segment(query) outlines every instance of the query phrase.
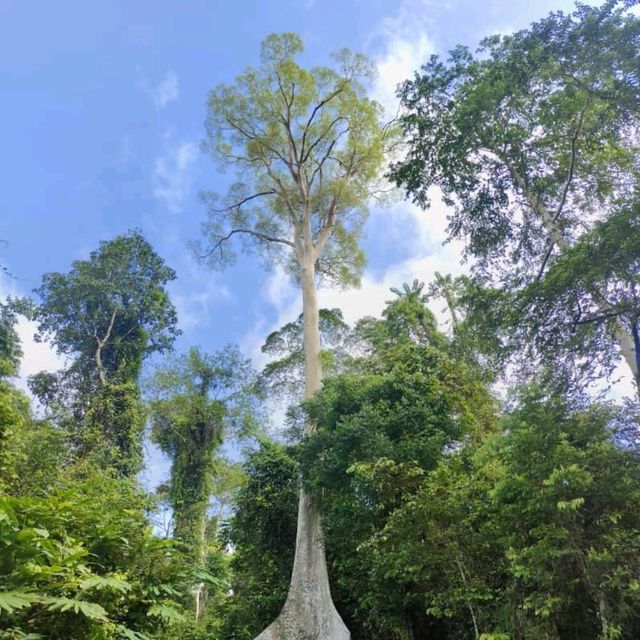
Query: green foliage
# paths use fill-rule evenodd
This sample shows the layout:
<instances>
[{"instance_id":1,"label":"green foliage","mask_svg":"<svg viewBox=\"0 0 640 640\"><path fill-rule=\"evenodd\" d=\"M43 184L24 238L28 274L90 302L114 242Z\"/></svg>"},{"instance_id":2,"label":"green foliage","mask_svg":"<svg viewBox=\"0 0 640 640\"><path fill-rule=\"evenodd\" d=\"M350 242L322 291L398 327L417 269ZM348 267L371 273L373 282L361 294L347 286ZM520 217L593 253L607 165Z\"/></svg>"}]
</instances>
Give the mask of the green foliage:
<instances>
[{"instance_id":1,"label":"green foliage","mask_svg":"<svg viewBox=\"0 0 640 640\"><path fill-rule=\"evenodd\" d=\"M598 374L598 364L610 371L618 347L640 383L638 317L637 215L636 201L639 175L637 132L640 120L638 74L640 67L640 20L626 10L630 3L609 0L598 8L580 4L572 15L557 12L512 35L485 38L475 57L464 47L455 48L447 61L432 56L417 77L404 83L399 93L405 110L400 122L407 144L407 156L392 167L391 176L419 204L428 206L432 186L438 186L452 209L449 236L465 240L468 254L477 259L476 271L516 296L498 330L525 354L526 365L537 355L566 370L567 358L589 359L589 372Z\"/></svg>"},{"instance_id":2,"label":"green foliage","mask_svg":"<svg viewBox=\"0 0 640 640\"><path fill-rule=\"evenodd\" d=\"M205 256L216 266L225 264L235 257L226 242L236 235L246 240L246 248L259 250L268 262L283 260L296 278L304 255L322 276L344 285L358 283L365 257L356 243L366 215L366 208L383 161L384 132L380 120L382 107L367 97L363 82L371 78L373 67L364 57L343 50L334 55L337 69L324 67L302 68L294 58L304 50L300 38L292 33L270 35L263 41L260 67L250 67L230 85L218 85L210 94L205 147L224 168L233 167L240 180L231 186L226 198L221 199L215 194L205 194L212 214L205 228L209 246ZM287 247L292 251L282 254L280 250Z\"/></svg>"},{"instance_id":3,"label":"green foliage","mask_svg":"<svg viewBox=\"0 0 640 640\"><path fill-rule=\"evenodd\" d=\"M44 497L0 497L0 601L0 628L6 637L34 634L53 639L133 637L138 631L144 637L151 637L171 621L153 618L153 607L178 607L186 567L171 542L152 537L145 516L146 500L131 481L112 478L85 465L66 474L64 485Z\"/></svg>"},{"instance_id":4,"label":"green foliage","mask_svg":"<svg viewBox=\"0 0 640 640\"><path fill-rule=\"evenodd\" d=\"M370 354L360 375L343 375L326 381L321 393L305 405L318 430L301 445L301 459L305 480L315 492L322 492L327 551L334 582L336 601L348 617L354 637L397 638L408 627L435 633L438 627L411 598L411 590L406 586L372 584L372 555L366 543L383 529L391 513L416 493L443 456L491 428L492 403L485 389L462 363L451 358L446 338L436 330L433 316L426 307L421 284L415 283L396 292L397 298L387 304L382 320L368 319L357 326L363 340L368 341Z\"/></svg>"},{"instance_id":5,"label":"green foliage","mask_svg":"<svg viewBox=\"0 0 640 640\"><path fill-rule=\"evenodd\" d=\"M637 168L634 164L634 140L629 134L638 115L637 79L640 20L624 12L623 2L608 1L600 8L580 6L572 16L557 12L513 35L488 37L481 44L476 59L463 46L453 50L447 63L434 56L423 68L423 74L404 83L400 94L408 113L402 117L403 130L409 144L408 158L394 166L393 176L419 203L428 204L428 187L438 183L450 204L460 199L450 228L453 235L469 238L469 250L476 256L497 259L502 255L510 261L536 257L544 250L544 235L540 235L541 218L516 214L530 204L512 196L520 177L545 204L560 200L567 184L567 172L574 158L568 210L560 209L559 225L566 234L594 212L590 208L609 204L633 188ZM508 245L514 249L509 255L502 254ZM578 217L577 206L586 207Z\"/></svg>"},{"instance_id":6,"label":"green foliage","mask_svg":"<svg viewBox=\"0 0 640 640\"><path fill-rule=\"evenodd\" d=\"M79 444L76 454L83 459L91 459L94 464L106 469L114 469L124 476L132 477L141 470L143 461L142 450L146 413L142 404L138 385L132 382L109 383L95 390L85 411L81 432L77 436Z\"/></svg>"},{"instance_id":7,"label":"green foliage","mask_svg":"<svg viewBox=\"0 0 640 640\"><path fill-rule=\"evenodd\" d=\"M15 448L15 443L28 418L28 402L25 396L4 380L0 380L0 489L4 489L6 485L17 478L15 466L16 461Z\"/></svg>"},{"instance_id":8,"label":"green foliage","mask_svg":"<svg viewBox=\"0 0 640 640\"><path fill-rule=\"evenodd\" d=\"M505 290L494 289L484 286L481 280L462 276L454 278L449 274L443 276L436 271L434 281L428 286L427 300L443 300L450 318L451 338L450 347L456 358L465 360L468 365L476 368L479 375L489 382L494 381L502 376L506 362L513 351L505 334L505 327L509 325L510 312L512 307L512 299Z\"/></svg>"},{"instance_id":9,"label":"green foliage","mask_svg":"<svg viewBox=\"0 0 640 640\"><path fill-rule=\"evenodd\" d=\"M435 317L426 305L428 298L424 292L424 284L415 279L411 285L403 284L402 289L391 288L396 297L391 301L387 301L386 306L382 313L383 321L378 320L368 317L362 319L357 323L355 331L357 336L364 345L364 350L381 352L386 349L395 347L400 343L411 343L430 344L438 348L444 348L445 342L444 337L438 333Z\"/></svg>"},{"instance_id":10,"label":"green foliage","mask_svg":"<svg viewBox=\"0 0 640 640\"><path fill-rule=\"evenodd\" d=\"M19 363L22 356L22 351L19 337L16 331L15 326L17 318L15 307L10 298L4 303L0 303L0 378L13 376L18 373Z\"/></svg>"},{"instance_id":11,"label":"green foliage","mask_svg":"<svg viewBox=\"0 0 640 640\"><path fill-rule=\"evenodd\" d=\"M77 357L74 367L90 380L106 379L131 380L137 378L142 359L150 353L168 350L178 332L176 312L166 293L166 284L175 278L175 272L166 265L139 232L133 232L101 244L99 248L91 253L89 259L75 261L69 274L51 273L43 275L42 284L37 291L41 301L36 313L41 338L50 338L60 353Z\"/></svg>"},{"instance_id":12,"label":"green foliage","mask_svg":"<svg viewBox=\"0 0 640 640\"><path fill-rule=\"evenodd\" d=\"M152 438L172 460L171 478L168 496L174 519L174 537L186 543L200 563L204 557L208 508L217 464L216 453L222 442L225 430L241 434L251 433L255 429L256 411L255 401L256 393L251 366L235 347L227 347L222 351L209 355L193 348L185 355L158 369L149 384L149 390L153 397L150 403Z\"/></svg>"},{"instance_id":13,"label":"green foliage","mask_svg":"<svg viewBox=\"0 0 640 640\"><path fill-rule=\"evenodd\" d=\"M616 364L610 348L611 337L619 323L634 338L636 363L640 369L640 297L640 205L636 204L615 206L605 220L598 222L550 265L545 278L522 289L514 300L517 312L505 323L522 344L534 345L539 352L551 353L557 359L566 359L577 353L576 365L580 367L581 379L596 379L601 368L610 373ZM591 294L597 287L608 301L604 309L596 302Z\"/></svg>"},{"instance_id":14,"label":"green foliage","mask_svg":"<svg viewBox=\"0 0 640 640\"><path fill-rule=\"evenodd\" d=\"M276 397L283 396L298 400L302 399L303 391L304 369L303 330L303 313L295 321L285 324L284 326L268 335L260 350L264 353L277 358L266 364L261 374L261 383ZM332 375L345 370L351 363L352 357L350 353L351 329L344 321L342 313L339 309L319 309L319 326L322 349L322 368L325 375Z\"/></svg>"},{"instance_id":15,"label":"green foliage","mask_svg":"<svg viewBox=\"0 0 640 640\"><path fill-rule=\"evenodd\" d=\"M60 353L75 357L65 370L52 374L44 372L32 377L29 387L47 409L49 418L69 436L75 457L88 459L109 469L114 468L124 475L133 476L141 469L143 432L146 417L141 403L138 380L143 359L150 354L167 350L178 333L176 313L166 291L166 284L175 278L175 274L153 250L147 241L136 231L104 243L85 260L76 261L68 274L46 273L38 291L42 303L36 310L40 338L49 337Z\"/></svg>"},{"instance_id":16,"label":"green foliage","mask_svg":"<svg viewBox=\"0 0 640 640\"><path fill-rule=\"evenodd\" d=\"M572 410L557 399L547 399L534 389L521 399L521 408L503 419L502 432L487 439L480 447L466 447L441 461L416 494L393 512L383 530L369 540L364 550L372 559L372 583L405 591L423 608L444 620L455 637L472 638L473 623L490 637L494 635L525 639L577 637L591 639L608 637L634 637L638 628L635 579L640 530L636 504L640 496L640 466L637 452L620 449L610 428L611 409L597 406L584 410Z\"/></svg>"}]
</instances>

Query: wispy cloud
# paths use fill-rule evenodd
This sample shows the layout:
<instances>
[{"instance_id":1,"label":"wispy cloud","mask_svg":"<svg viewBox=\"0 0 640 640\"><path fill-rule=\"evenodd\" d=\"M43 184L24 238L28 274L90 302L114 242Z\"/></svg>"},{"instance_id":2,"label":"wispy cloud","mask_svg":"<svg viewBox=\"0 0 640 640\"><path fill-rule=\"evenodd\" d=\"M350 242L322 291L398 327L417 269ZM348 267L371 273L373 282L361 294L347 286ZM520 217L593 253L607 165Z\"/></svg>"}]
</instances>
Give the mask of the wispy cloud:
<instances>
[{"instance_id":1,"label":"wispy cloud","mask_svg":"<svg viewBox=\"0 0 640 640\"><path fill-rule=\"evenodd\" d=\"M183 331L188 332L197 327L210 324L212 312L216 302L224 298L231 298L231 293L227 287L211 280L209 284L198 290L191 291L184 293L177 293L173 295L173 301L176 307L180 326Z\"/></svg>"},{"instance_id":2,"label":"wispy cloud","mask_svg":"<svg viewBox=\"0 0 640 640\"><path fill-rule=\"evenodd\" d=\"M213 273L201 265L193 255L188 255L181 265L179 270L180 276L170 287L171 298L176 306L180 328L187 333L195 328L209 325L213 320L213 315L216 308L223 299L228 302L234 297L232 292L225 284L219 274Z\"/></svg>"},{"instance_id":3,"label":"wispy cloud","mask_svg":"<svg viewBox=\"0 0 640 640\"><path fill-rule=\"evenodd\" d=\"M185 199L191 187L192 182L190 170L198 155L198 145L192 142L178 144L167 153L156 160L154 168L154 196L163 202L169 211L174 214L178 214L182 211Z\"/></svg>"},{"instance_id":4,"label":"wispy cloud","mask_svg":"<svg viewBox=\"0 0 640 640\"><path fill-rule=\"evenodd\" d=\"M161 109L165 107L170 102L177 99L179 94L179 89L178 76L173 70L169 70L161 81L156 85L147 89L147 91L155 104L156 108Z\"/></svg>"},{"instance_id":5,"label":"wispy cloud","mask_svg":"<svg viewBox=\"0 0 640 640\"><path fill-rule=\"evenodd\" d=\"M398 4L395 13L385 18L369 37L369 49L374 51L373 58L378 68L378 75L373 88L373 97L383 105L389 117L396 115L398 105L396 91L399 83L413 76L414 71L418 70L436 50L433 41L429 34L432 29L431 25L435 14L451 8L452 2L435 2L431 0L405 0Z\"/></svg>"}]
</instances>

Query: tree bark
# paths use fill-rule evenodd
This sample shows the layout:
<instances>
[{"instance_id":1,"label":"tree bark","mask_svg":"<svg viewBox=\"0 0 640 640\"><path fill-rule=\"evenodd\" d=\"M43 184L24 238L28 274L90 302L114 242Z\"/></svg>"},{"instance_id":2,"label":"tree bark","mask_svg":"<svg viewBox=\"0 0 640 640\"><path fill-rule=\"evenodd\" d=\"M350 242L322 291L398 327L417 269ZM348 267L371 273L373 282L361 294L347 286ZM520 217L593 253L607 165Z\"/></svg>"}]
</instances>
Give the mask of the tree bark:
<instances>
[{"instance_id":1,"label":"tree bark","mask_svg":"<svg viewBox=\"0 0 640 640\"><path fill-rule=\"evenodd\" d=\"M331 596L323 541L319 508L313 498L302 488L300 492L295 556L292 574L286 602L278 618L255 640L349 640L350 634L335 607ZM313 252L307 249L301 259L301 284L303 304L305 399L311 397L321 388L322 372L320 353L319 313L313 256ZM308 421L305 425L305 435L311 434L316 426Z\"/></svg>"}]
</instances>

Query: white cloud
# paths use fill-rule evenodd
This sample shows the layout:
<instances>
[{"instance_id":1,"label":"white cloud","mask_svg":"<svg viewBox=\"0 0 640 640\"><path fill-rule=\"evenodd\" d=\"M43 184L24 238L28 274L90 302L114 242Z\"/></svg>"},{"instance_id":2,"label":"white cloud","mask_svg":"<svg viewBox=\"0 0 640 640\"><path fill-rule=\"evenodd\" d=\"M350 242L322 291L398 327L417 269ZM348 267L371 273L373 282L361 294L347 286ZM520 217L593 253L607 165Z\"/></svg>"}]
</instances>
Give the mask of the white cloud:
<instances>
[{"instance_id":1,"label":"white cloud","mask_svg":"<svg viewBox=\"0 0 640 640\"><path fill-rule=\"evenodd\" d=\"M199 264L195 257L188 254L179 269L179 278L170 285L170 296L177 310L179 325L183 331L188 332L197 327L209 324L212 320L212 314L215 310L216 304L223 300L233 299L233 293L222 281L221 277L217 274Z\"/></svg>"},{"instance_id":2,"label":"white cloud","mask_svg":"<svg viewBox=\"0 0 640 640\"><path fill-rule=\"evenodd\" d=\"M376 58L378 74L373 86L373 97L384 106L388 118L396 115L398 108L398 100L396 96L396 90L401 82L413 76L414 71L418 70L433 52L433 46L426 34L422 33L416 35L415 39L406 38L400 35L393 35L388 43L384 54Z\"/></svg>"},{"instance_id":3,"label":"white cloud","mask_svg":"<svg viewBox=\"0 0 640 640\"><path fill-rule=\"evenodd\" d=\"M18 323L16 329L21 341L23 353L17 385L25 391L28 391L27 380L30 376L43 371L53 372L65 367L65 358L59 355L51 343L47 342L37 342L33 339L37 329L37 323L21 318Z\"/></svg>"},{"instance_id":4,"label":"white cloud","mask_svg":"<svg viewBox=\"0 0 640 640\"><path fill-rule=\"evenodd\" d=\"M399 4L397 12L383 20L378 28L369 39L370 48L378 51L372 56L377 67L378 75L373 87L373 97L385 107L387 117L395 117L398 107L398 100L395 95L398 85L403 81L413 76L435 51L435 47L429 35L429 22L432 18L436 5L439 12L447 8L450 4L445 2L434 3L430 0L406 0Z\"/></svg>"},{"instance_id":5,"label":"white cloud","mask_svg":"<svg viewBox=\"0 0 640 640\"><path fill-rule=\"evenodd\" d=\"M277 265L269 275L266 280L265 285L262 290L262 297L273 306L277 308L281 308L287 304L295 295L295 290L291 283L291 280L289 276L281 265Z\"/></svg>"},{"instance_id":6,"label":"white cloud","mask_svg":"<svg viewBox=\"0 0 640 640\"><path fill-rule=\"evenodd\" d=\"M228 298L232 295L227 287L212 281L210 284L199 290L182 294L178 293L173 295L173 301L176 308L180 327L185 332L206 324L211 320L211 313L214 303L222 298Z\"/></svg>"},{"instance_id":7,"label":"white cloud","mask_svg":"<svg viewBox=\"0 0 640 640\"><path fill-rule=\"evenodd\" d=\"M169 70L158 84L147 90L155 105L159 109L163 108L170 102L177 99L179 94L178 81L178 76L174 71Z\"/></svg>"},{"instance_id":8,"label":"white cloud","mask_svg":"<svg viewBox=\"0 0 640 640\"><path fill-rule=\"evenodd\" d=\"M198 152L198 145L192 142L188 142L177 145L167 153L156 160L154 170L154 196L163 202L171 213L176 214L181 213L185 199L191 187L192 182L190 170L197 158Z\"/></svg>"},{"instance_id":9,"label":"white cloud","mask_svg":"<svg viewBox=\"0 0 640 640\"><path fill-rule=\"evenodd\" d=\"M23 317L19 317L16 330L20 339L23 353L18 377L15 382L17 386L28 393L27 381L28 377L41 371L55 371L65 366L65 359L57 353L52 344L48 342L36 342L34 338L37 328L36 323ZM13 284L0 281L0 300L5 301L8 296L17 297L23 295Z\"/></svg>"}]
</instances>

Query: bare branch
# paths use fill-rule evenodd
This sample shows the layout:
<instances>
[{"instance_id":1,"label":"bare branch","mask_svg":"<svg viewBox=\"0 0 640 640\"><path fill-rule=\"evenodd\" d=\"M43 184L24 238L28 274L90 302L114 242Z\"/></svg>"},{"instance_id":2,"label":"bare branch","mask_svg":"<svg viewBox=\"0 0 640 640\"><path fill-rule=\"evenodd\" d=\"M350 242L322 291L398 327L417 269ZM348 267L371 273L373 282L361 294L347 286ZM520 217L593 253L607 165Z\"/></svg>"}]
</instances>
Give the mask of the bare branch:
<instances>
[{"instance_id":1,"label":"bare branch","mask_svg":"<svg viewBox=\"0 0 640 640\"><path fill-rule=\"evenodd\" d=\"M582 129L586 107L580 113L576 129L571 140L571 154L567 177L563 188L561 197L552 220L555 223L561 214L567 199L569 189L573 179L574 175L576 155L576 148L577 140ZM548 261L552 254L554 246L554 242L549 242L548 247L535 280L539 281L543 274Z\"/></svg>"},{"instance_id":2,"label":"bare branch","mask_svg":"<svg viewBox=\"0 0 640 640\"><path fill-rule=\"evenodd\" d=\"M239 133L248 141L254 141L259 142L260 146L274 154L274 155L286 165L289 166L289 161L273 146L266 144L264 132L260 131L259 133L247 131L240 125L233 121L229 114L225 114L225 121L229 124L231 128ZM249 158L245 158L245 161L249 161Z\"/></svg>"},{"instance_id":3,"label":"bare branch","mask_svg":"<svg viewBox=\"0 0 640 640\"><path fill-rule=\"evenodd\" d=\"M227 235L218 237L217 241L213 245L210 250L204 254L199 256L200 259L205 259L209 257L218 250L221 250L223 244L236 234L244 234L252 236L263 242L272 242L286 245L294 249L294 243L287 239L262 233L254 230L243 228L237 228L230 231Z\"/></svg>"},{"instance_id":4,"label":"bare branch","mask_svg":"<svg viewBox=\"0 0 640 640\"><path fill-rule=\"evenodd\" d=\"M586 108L586 106L580 113L577 126L571 141L571 154L567 178L563 189L561 198L553 218L554 223L558 219L566 202L569 188L573 179L575 166L576 154L576 148L577 140L581 132Z\"/></svg>"},{"instance_id":5,"label":"bare branch","mask_svg":"<svg viewBox=\"0 0 640 640\"><path fill-rule=\"evenodd\" d=\"M341 93L350 81L350 79L345 79L336 90L324 98L314 107L304 128L301 144L301 155L305 155L304 151L306 142L307 133L315 117L320 110L334 98Z\"/></svg>"},{"instance_id":6,"label":"bare branch","mask_svg":"<svg viewBox=\"0 0 640 640\"><path fill-rule=\"evenodd\" d=\"M260 192L244 198L237 202L229 206L217 209L212 209L216 213L222 213L229 212L235 209L236 210L240 209L244 204L250 201L264 196L277 194L277 190L274 189L266 191Z\"/></svg>"},{"instance_id":7,"label":"bare branch","mask_svg":"<svg viewBox=\"0 0 640 640\"><path fill-rule=\"evenodd\" d=\"M302 164L306 162L314 148L320 143L339 121L344 120L349 120L344 116L337 116L327 127L323 133L311 144L304 155L301 159ZM338 135L337 138L341 137L345 133L350 130L348 126L347 129Z\"/></svg>"},{"instance_id":8,"label":"bare branch","mask_svg":"<svg viewBox=\"0 0 640 640\"><path fill-rule=\"evenodd\" d=\"M99 380L102 385L106 385L106 379L101 354L102 354L102 350L110 338L115 322L117 312L117 308L114 308L105 334L103 338L98 338L96 335L97 347L95 354L95 359L98 371Z\"/></svg>"},{"instance_id":9,"label":"bare branch","mask_svg":"<svg viewBox=\"0 0 640 640\"><path fill-rule=\"evenodd\" d=\"M291 83L291 97L289 101L281 81L280 74L276 72L279 89L285 102L286 108L286 118L280 114L280 118L283 122L289 143L290 161L288 165L293 178L297 183L299 178L299 174L293 170L293 165L297 166L299 171L301 161L298 155L297 149L291 128L291 110L295 97L295 83Z\"/></svg>"},{"instance_id":10,"label":"bare branch","mask_svg":"<svg viewBox=\"0 0 640 640\"><path fill-rule=\"evenodd\" d=\"M579 313L578 317L573 322L573 329L577 326L586 324L620 317L625 312L622 310L618 310L600 314L589 316L583 319L582 320Z\"/></svg>"},{"instance_id":11,"label":"bare branch","mask_svg":"<svg viewBox=\"0 0 640 640\"><path fill-rule=\"evenodd\" d=\"M541 278L544 272L547 263L552 253L555 246L552 241L547 241L548 246L544 257L541 265L535 279L537 283Z\"/></svg>"}]
</instances>

